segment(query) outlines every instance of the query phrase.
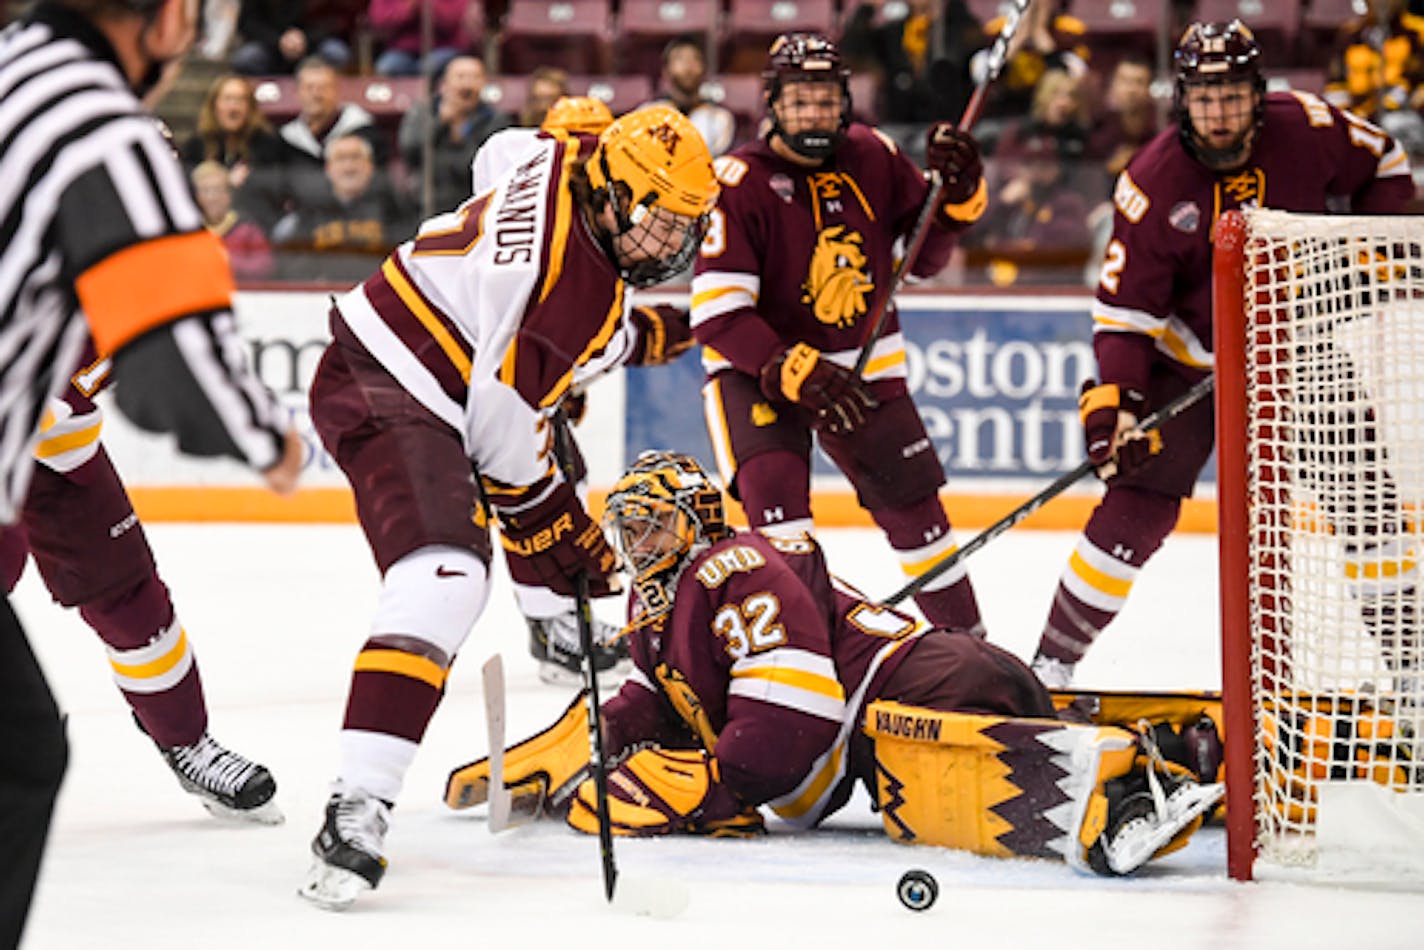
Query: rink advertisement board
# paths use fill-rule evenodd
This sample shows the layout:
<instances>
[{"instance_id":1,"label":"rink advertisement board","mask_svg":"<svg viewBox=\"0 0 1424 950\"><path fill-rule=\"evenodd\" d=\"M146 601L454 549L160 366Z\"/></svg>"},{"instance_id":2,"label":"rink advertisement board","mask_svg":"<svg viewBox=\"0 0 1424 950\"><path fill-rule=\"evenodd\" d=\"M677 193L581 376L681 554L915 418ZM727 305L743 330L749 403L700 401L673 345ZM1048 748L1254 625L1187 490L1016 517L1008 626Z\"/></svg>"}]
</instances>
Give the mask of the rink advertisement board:
<instances>
[{"instance_id":1,"label":"rink advertisement board","mask_svg":"<svg viewBox=\"0 0 1424 950\"><path fill-rule=\"evenodd\" d=\"M950 492L976 496L1025 497L1081 461L1084 444L1075 406L1079 385L1094 372L1088 296L974 296L911 294L901 300L909 382L929 434L950 477ZM300 501L275 509L252 473L235 462L179 457L169 438L138 432L114 410L106 414L104 440L146 517L235 519L348 520L351 512L345 480L316 437L307 412L307 390L328 339L329 295L311 292L243 292L236 298L238 323L258 373L289 408L308 450ZM589 463L590 483L596 491L612 484L628 459L649 448L676 448L713 463L701 405L702 370L695 354L691 352L671 366L615 372L592 388L588 414L575 431ZM828 460L817 455L817 493L844 493L847 487ZM660 298L685 306L685 295Z\"/></svg>"}]
</instances>

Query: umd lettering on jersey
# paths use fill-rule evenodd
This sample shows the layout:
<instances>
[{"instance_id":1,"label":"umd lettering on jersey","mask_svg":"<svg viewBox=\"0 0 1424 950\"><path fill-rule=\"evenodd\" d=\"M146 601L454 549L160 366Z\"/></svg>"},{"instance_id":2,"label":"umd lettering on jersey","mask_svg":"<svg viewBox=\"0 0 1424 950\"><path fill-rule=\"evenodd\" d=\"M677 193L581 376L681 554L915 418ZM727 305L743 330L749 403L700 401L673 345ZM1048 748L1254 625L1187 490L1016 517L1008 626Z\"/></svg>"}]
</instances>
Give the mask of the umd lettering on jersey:
<instances>
[{"instance_id":1,"label":"umd lettering on jersey","mask_svg":"<svg viewBox=\"0 0 1424 950\"><path fill-rule=\"evenodd\" d=\"M757 549L747 546L737 545L718 552L701 565L696 574L698 580L707 590L715 589L736 573L752 571L767 564L764 557Z\"/></svg>"},{"instance_id":2,"label":"umd lettering on jersey","mask_svg":"<svg viewBox=\"0 0 1424 950\"><path fill-rule=\"evenodd\" d=\"M1123 171L1119 176L1114 191L1114 204L1118 211L1129 221L1134 224L1139 223L1150 207L1151 202L1147 195L1137 186L1127 171Z\"/></svg>"}]
</instances>

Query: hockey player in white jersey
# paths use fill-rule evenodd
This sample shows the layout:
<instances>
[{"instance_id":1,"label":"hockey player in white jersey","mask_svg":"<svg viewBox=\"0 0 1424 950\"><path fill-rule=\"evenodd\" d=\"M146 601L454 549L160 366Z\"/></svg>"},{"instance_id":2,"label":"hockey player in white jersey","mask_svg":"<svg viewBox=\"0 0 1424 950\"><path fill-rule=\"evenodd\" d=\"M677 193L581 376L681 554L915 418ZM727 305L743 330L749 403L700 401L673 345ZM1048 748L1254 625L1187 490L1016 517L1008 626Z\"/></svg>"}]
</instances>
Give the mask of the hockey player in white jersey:
<instances>
[{"instance_id":1,"label":"hockey player in white jersey","mask_svg":"<svg viewBox=\"0 0 1424 950\"><path fill-rule=\"evenodd\" d=\"M675 109L643 110L609 126L596 142L556 133L491 190L425 222L414 239L400 246L371 278L336 301L331 316L333 339L317 370L310 394L312 422L353 487L358 516L384 581L374 621L355 663L342 729L338 772L313 849L314 860L301 894L319 905L339 910L379 882L385 871L384 834L406 772L442 695L449 668L488 597L489 528L474 477L500 520L502 543L556 592L570 595L576 575L586 575L594 592L616 590L618 559L565 480L551 452L551 415L570 388L620 363L636 360L647 341L632 322L629 288L651 285L684 268L694 255L718 190L707 151L695 129Z\"/></svg>"}]
</instances>

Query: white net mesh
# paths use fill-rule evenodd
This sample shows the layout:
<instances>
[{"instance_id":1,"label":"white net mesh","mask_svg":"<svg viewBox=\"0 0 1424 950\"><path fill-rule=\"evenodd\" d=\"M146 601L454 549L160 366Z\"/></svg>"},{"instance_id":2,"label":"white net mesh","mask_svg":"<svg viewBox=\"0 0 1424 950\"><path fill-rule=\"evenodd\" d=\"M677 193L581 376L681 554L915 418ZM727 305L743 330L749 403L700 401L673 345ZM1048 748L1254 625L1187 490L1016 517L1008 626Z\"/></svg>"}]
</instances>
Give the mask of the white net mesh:
<instances>
[{"instance_id":1,"label":"white net mesh","mask_svg":"<svg viewBox=\"0 0 1424 950\"><path fill-rule=\"evenodd\" d=\"M1298 215L1261 211L1248 213L1245 263L1249 544L1253 698L1257 729L1255 801L1260 862L1306 866L1318 862L1323 790L1333 782L1372 782L1398 793L1387 801L1424 800L1424 758L1415 758L1413 740L1424 719L1419 558L1424 552L1420 514L1424 507L1424 226L1418 219Z\"/></svg>"}]
</instances>

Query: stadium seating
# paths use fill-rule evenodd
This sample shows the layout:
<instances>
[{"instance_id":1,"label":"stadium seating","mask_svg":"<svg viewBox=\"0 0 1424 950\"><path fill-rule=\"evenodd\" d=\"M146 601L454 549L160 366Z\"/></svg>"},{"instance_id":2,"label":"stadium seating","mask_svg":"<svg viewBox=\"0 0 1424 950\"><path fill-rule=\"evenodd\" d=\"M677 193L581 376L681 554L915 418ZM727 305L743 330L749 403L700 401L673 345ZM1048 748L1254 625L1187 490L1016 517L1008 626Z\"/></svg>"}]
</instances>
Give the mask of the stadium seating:
<instances>
[{"instance_id":1,"label":"stadium seating","mask_svg":"<svg viewBox=\"0 0 1424 950\"><path fill-rule=\"evenodd\" d=\"M683 35L693 35L708 43L715 54L715 38L718 34L720 7L718 0L622 0L619 8L617 32L618 71L627 74L645 75L656 80L661 71L662 50L670 40ZM709 73L715 67L709 56Z\"/></svg>"},{"instance_id":2,"label":"stadium seating","mask_svg":"<svg viewBox=\"0 0 1424 950\"><path fill-rule=\"evenodd\" d=\"M570 73L594 74L608 72L612 68L611 43L612 10L609 0L521 0L511 4L503 22L498 45L500 71L506 73L527 73L541 66L561 67Z\"/></svg>"},{"instance_id":3,"label":"stadium seating","mask_svg":"<svg viewBox=\"0 0 1424 950\"><path fill-rule=\"evenodd\" d=\"M1290 67L1297 63L1297 41L1301 18L1301 0L1197 0L1194 16L1197 20L1209 22L1225 22L1235 18L1239 19L1251 29L1261 47L1263 61L1267 66Z\"/></svg>"},{"instance_id":4,"label":"stadium seating","mask_svg":"<svg viewBox=\"0 0 1424 950\"><path fill-rule=\"evenodd\" d=\"M608 103L611 111L618 115L635 108L653 97L654 88L650 78L643 76L602 74L593 76L581 75L569 76L569 91L575 95L591 95ZM488 78L484 98L499 111L517 114L525 102L528 83L528 76L497 75Z\"/></svg>"},{"instance_id":5,"label":"stadium seating","mask_svg":"<svg viewBox=\"0 0 1424 950\"><path fill-rule=\"evenodd\" d=\"M730 0L718 68L723 72L757 72L764 65L768 48L775 37L785 32L821 32L835 37L839 32L834 0Z\"/></svg>"},{"instance_id":6,"label":"stadium seating","mask_svg":"<svg viewBox=\"0 0 1424 950\"><path fill-rule=\"evenodd\" d=\"M1158 30L1168 28L1171 16L1170 0L1073 0L1069 12L1086 26L1085 44L1092 54L1094 69L1104 75L1125 55L1136 54L1155 62Z\"/></svg>"},{"instance_id":7,"label":"stadium seating","mask_svg":"<svg viewBox=\"0 0 1424 950\"><path fill-rule=\"evenodd\" d=\"M422 96L423 77L360 77L344 76L339 78L339 93L341 101L357 103L372 114L378 124L392 128L399 124L400 117ZM299 111L295 78L287 75L254 77L254 95L263 114L275 125L283 123L295 117Z\"/></svg>"},{"instance_id":8,"label":"stadium seating","mask_svg":"<svg viewBox=\"0 0 1424 950\"><path fill-rule=\"evenodd\" d=\"M1268 91L1278 91L1293 90L1317 94L1323 92L1326 81L1326 72L1322 69L1272 69L1268 67L1265 71Z\"/></svg>"},{"instance_id":9,"label":"stadium seating","mask_svg":"<svg viewBox=\"0 0 1424 950\"><path fill-rule=\"evenodd\" d=\"M1366 0L1306 0L1301 23L1300 62L1323 66L1327 62L1333 48L1337 32L1346 23L1365 14L1368 8Z\"/></svg>"}]
</instances>

